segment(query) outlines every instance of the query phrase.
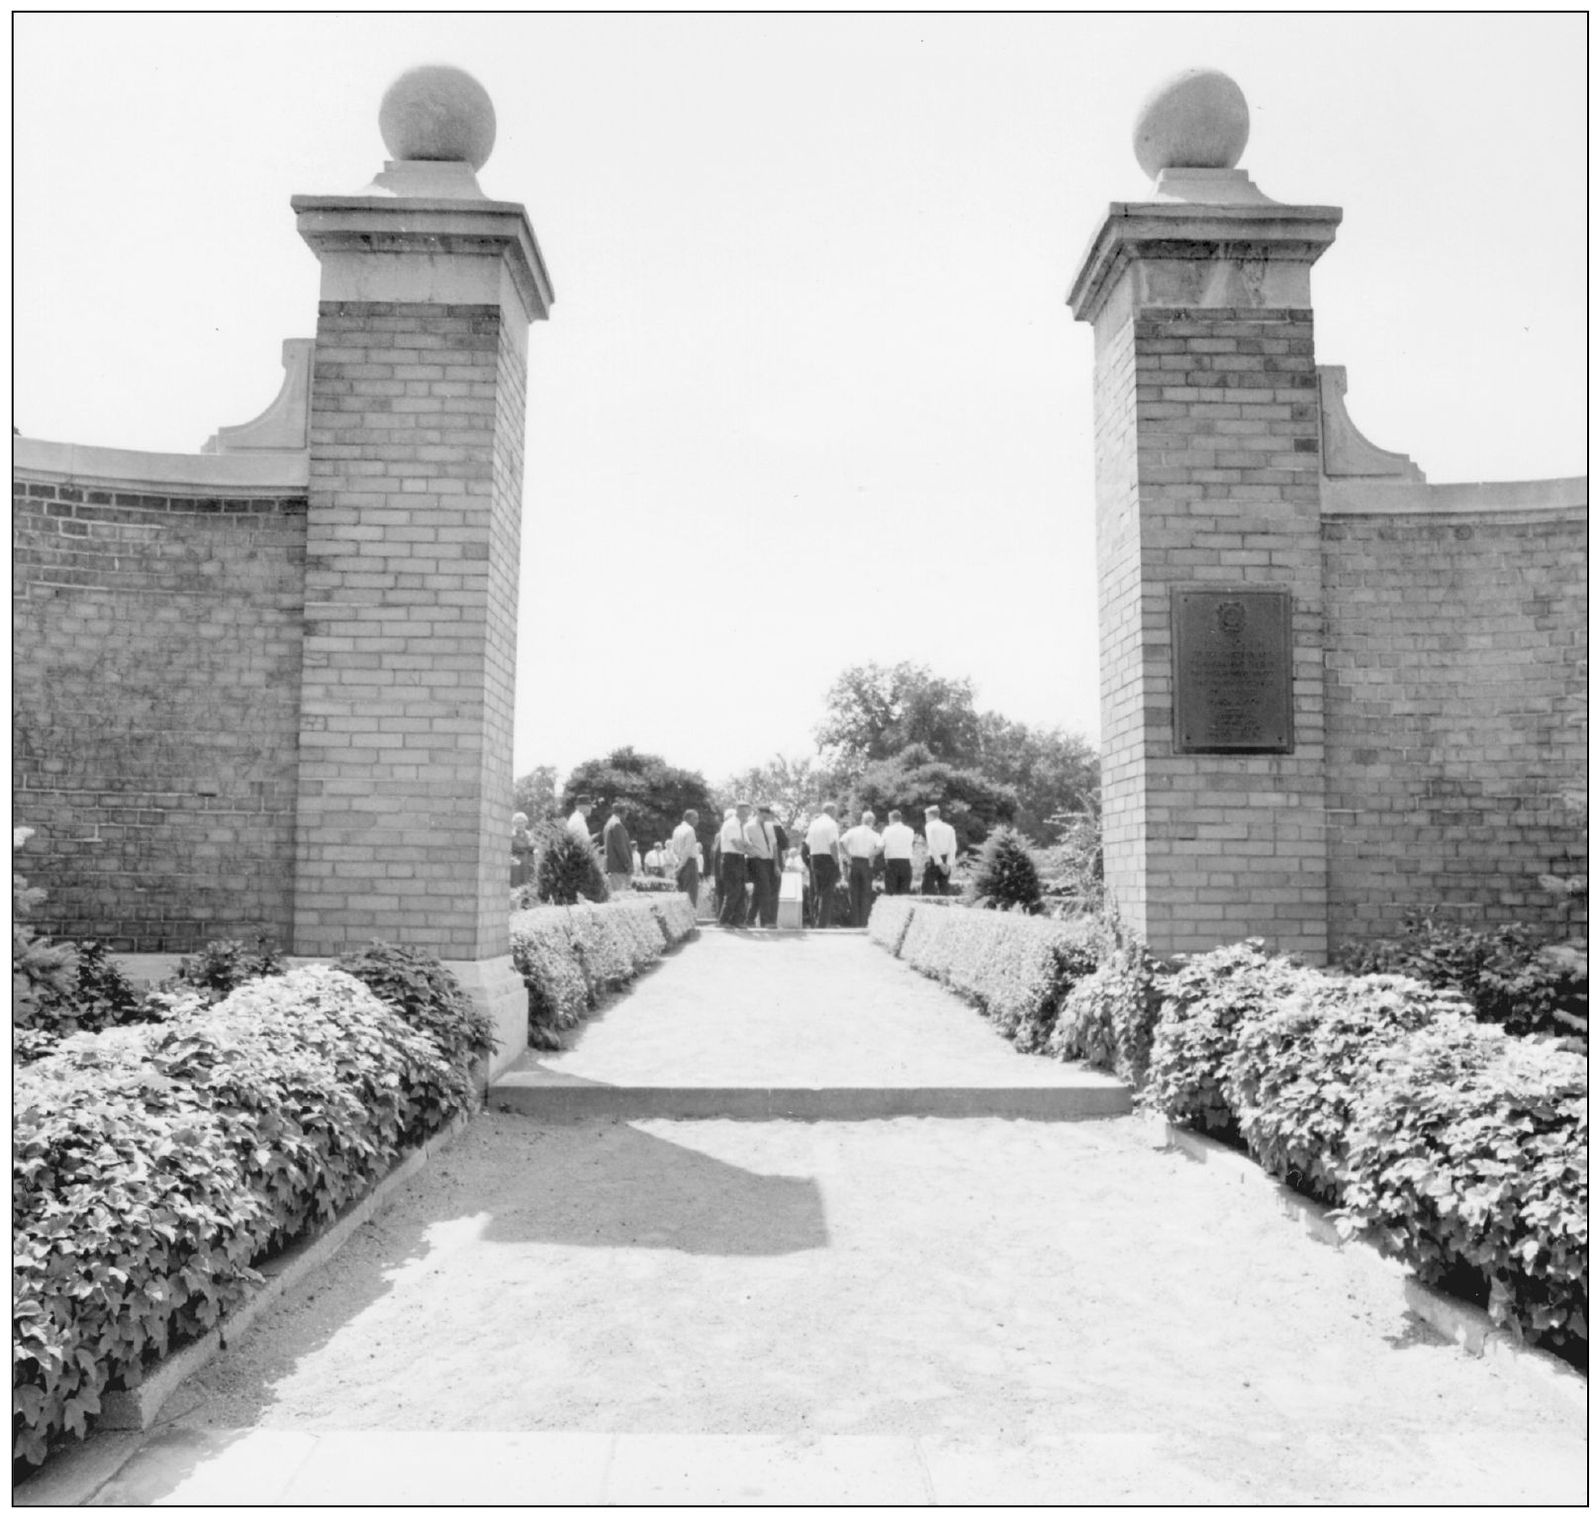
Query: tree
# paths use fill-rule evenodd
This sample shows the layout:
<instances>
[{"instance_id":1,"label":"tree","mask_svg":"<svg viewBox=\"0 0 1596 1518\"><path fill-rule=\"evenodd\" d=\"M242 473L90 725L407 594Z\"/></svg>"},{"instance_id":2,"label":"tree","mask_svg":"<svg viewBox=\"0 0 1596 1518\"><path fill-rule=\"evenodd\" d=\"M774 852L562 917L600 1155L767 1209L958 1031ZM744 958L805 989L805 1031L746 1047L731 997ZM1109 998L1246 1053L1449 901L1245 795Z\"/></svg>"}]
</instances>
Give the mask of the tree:
<instances>
[{"instance_id":1,"label":"tree","mask_svg":"<svg viewBox=\"0 0 1596 1518\"><path fill-rule=\"evenodd\" d=\"M534 829L541 823L559 817L559 795L556 783L557 770L552 764L537 767L515 780L512 811L526 814L529 828Z\"/></svg>"},{"instance_id":2,"label":"tree","mask_svg":"<svg viewBox=\"0 0 1596 1518\"><path fill-rule=\"evenodd\" d=\"M585 761L570 772L562 789L560 811L568 814L578 795L591 795L595 804L594 827L603 826L612 804L618 804L629 835L643 853L657 841L668 841L687 808L699 811L699 839L708 847L718 817L703 774L670 766L661 756L639 753L627 746L603 758Z\"/></svg>"},{"instance_id":3,"label":"tree","mask_svg":"<svg viewBox=\"0 0 1596 1518\"><path fill-rule=\"evenodd\" d=\"M814 757L791 760L778 753L771 761L728 778L716 791L717 818L740 798L757 805L767 801L772 804L778 822L791 833L800 824L812 820L826 800L837 800L846 787L839 787L836 777Z\"/></svg>"},{"instance_id":4,"label":"tree","mask_svg":"<svg viewBox=\"0 0 1596 1518\"><path fill-rule=\"evenodd\" d=\"M990 711L979 716L979 759L976 767L989 779L1012 788L1018 800L1013 818L1014 826L1041 846L1057 843L1064 833L1059 814L1073 817L1090 811L1096 806L1100 782L1100 761L1094 747L1082 737L1057 727L1034 729Z\"/></svg>"},{"instance_id":5,"label":"tree","mask_svg":"<svg viewBox=\"0 0 1596 1518\"><path fill-rule=\"evenodd\" d=\"M912 744L924 745L937 760L952 764L969 764L978 758L980 745L978 716L974 708L974 689L970 680L950 680L936 675L924 666L904 662L888 668L871 663L846 669L828 692L825 716L816 731L817 741L846 778L856 777L868 764L886 760Z\"/></svg>"},{"instance_id":6,"label":"tree","mask_svg":"<svg viewBox=\"0 0 1596 1518\"><path fill-rule=\"evenodd\" d=\"M854 783L849 801L851 811L870 809L881 823L892 808L902 810L904 823L923 832L926 806L939 805L942 819L954 827L961 853L984 840L993 828L1012 819L1017 801L1012 788L994 784L982 773L938 760L925 745L914 744L886 760L867 766Z\"/></svg>"}]
</instances>

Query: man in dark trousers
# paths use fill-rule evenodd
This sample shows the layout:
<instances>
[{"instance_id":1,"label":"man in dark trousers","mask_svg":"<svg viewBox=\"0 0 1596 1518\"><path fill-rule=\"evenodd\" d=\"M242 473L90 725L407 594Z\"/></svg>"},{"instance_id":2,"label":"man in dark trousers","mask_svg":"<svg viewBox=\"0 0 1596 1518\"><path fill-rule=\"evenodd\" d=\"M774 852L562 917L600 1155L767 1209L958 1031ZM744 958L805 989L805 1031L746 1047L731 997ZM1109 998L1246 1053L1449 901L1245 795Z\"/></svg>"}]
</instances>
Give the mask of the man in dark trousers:
<instances>
[{"instance_id":1,"label":"man in dark trousers","mask_svg":"<svg viewBox=\"0 0 1596 1518\"><path fill-rule=\"evenodd\" d=\"M754 890L751 914L762 928L773 928L777 925L779 880L782 857L773 808L769 803L760 804L758 817L748 822L744 831L748 849L748 867Z\"/></svg>"},{"instance_id":2,"label":"man in dark trousers","mask_svg":"<svg viewBox=\"0 0 1596 1518\"><path fill-rule=\"evenodd\" d=\"M723 825L719 836L721 892L719 919L723 926L741 928L745 922L747 873L746 868L747 845L743 830L751 810L748 802L739 802Z\"/></svg>"},{"instance_id":3,"label":"man in dark trousers","mask_svg":"<svg viewBox=\"0 0 1596 1518\"><path fill-rule=\"evenodd\" d=\"M603 829L602 838L605 866L612 894L629 889L633 868L632 845L620 816L620 802L612 803L611 813Z\"/></svg>"}]
</instances>

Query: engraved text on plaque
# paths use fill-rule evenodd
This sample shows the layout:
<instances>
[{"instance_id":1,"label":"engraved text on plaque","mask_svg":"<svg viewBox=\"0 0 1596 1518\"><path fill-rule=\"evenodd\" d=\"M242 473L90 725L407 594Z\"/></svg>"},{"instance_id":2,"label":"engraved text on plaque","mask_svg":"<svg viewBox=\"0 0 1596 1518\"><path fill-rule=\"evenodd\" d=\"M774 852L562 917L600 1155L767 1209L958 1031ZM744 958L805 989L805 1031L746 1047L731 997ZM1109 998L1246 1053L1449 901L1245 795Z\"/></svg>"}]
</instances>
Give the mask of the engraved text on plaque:
<instances>
[{"instance_id":1,"label":"engraved text on plaque","mask_svg":"<svg viewBox=\"0 0 1596 1518\"><path fill-rule=\"evenodd\" d=\"M1291 599L1288 592L1273 591L1207 589L1173 591L1174 716L1176 753L1223 752L1286 753L1293 750Z\"/></svg>"}]
</instances>

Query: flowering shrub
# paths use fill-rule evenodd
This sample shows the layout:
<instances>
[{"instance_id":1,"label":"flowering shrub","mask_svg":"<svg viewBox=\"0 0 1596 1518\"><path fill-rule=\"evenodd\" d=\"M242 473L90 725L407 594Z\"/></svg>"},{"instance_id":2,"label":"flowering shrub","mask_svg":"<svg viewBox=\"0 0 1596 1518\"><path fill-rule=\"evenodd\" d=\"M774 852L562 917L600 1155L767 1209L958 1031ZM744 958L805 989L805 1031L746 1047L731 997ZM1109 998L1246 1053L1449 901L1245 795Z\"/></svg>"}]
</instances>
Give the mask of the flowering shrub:
<instances>
[{"instance_id":1,"label":"flowering shrub","mask_svg":"<svg viewBox=\"0 0 1596 1518\"><path fill-rule=\"evenodd\" d=\"M1437 1283L1460 1264L1478 1271L1489 1281L1489 1312L1493 1321L1525 1337L1562 1345L1588 1340L1588 1065L1579 1055L1508 1036L1451 1014L1403 1038L1375 1068L1354 1104L1347 1148L1345 1196L1348 1225L1366 1230L1426 1282Z\"/></svg>"},{"instance_id":2,"label":"flowering shrub","mask_svg":"<svg viewBox=\"0 0 1596 1518\"><path fill-rule=\"evenodd\" d=\"M108 1384L133 1386L170 1345L204 1332L240 1303L257 1278L250 1263L360 1196L402 1150L471 1106L475 1090L429 1033L416 1029L353 977L325 967L250 982L213 1007L196 998L157 1023L76 1034L17 1075L14 1132L14 1456L38 1464L55 1434L82 1434Z\"/></svg>"}]
</instances>

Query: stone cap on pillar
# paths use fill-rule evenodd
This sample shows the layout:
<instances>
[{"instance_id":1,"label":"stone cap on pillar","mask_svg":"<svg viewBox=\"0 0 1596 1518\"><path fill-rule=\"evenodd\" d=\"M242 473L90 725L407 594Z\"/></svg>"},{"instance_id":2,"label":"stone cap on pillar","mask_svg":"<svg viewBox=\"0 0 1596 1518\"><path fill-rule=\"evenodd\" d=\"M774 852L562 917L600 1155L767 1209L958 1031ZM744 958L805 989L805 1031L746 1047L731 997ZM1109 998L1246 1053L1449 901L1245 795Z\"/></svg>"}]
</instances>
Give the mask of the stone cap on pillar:
<instances>
[{"instance_id":1,"label":"stone cap on pillar","mask_svg":"<svg viewBox=\"0 0 1596 1518\"><path fill-rule=\"evenodd\" d=\"M322 262L322 301L385 301L466 304L502 302L511 289L527 321L547 319L555 294L525 207L521 203L489 200L474 177L491 152L497 129L491 100L480 84L464 71L445 65L429 65L404 72L383 95L378 124L393 158L366 188L353 195L295 195L291 200L300 234Z\"/></svg>"},{"instance_id":2,"label":"stone cap on pillar","mask_svg":"<svg viewBox=\"0 0 1596 1518\"><path fill-rule=\"evenodd\" d=\"M1149 200L1112 202L1077 270L1067 300L1077 320L1096 323L1117 292L1128 313L1147 305L1243 308L1310 306L1308 270L1333 239L1342 214L1339 207L1283 205L1266 197L1237 166L1249 134L1247 103L1236 83L1215 69L1190 69L1159 85L1142 104L1132 134L1138 161L1153 183Z\"/></svg>"}]
</instances>

